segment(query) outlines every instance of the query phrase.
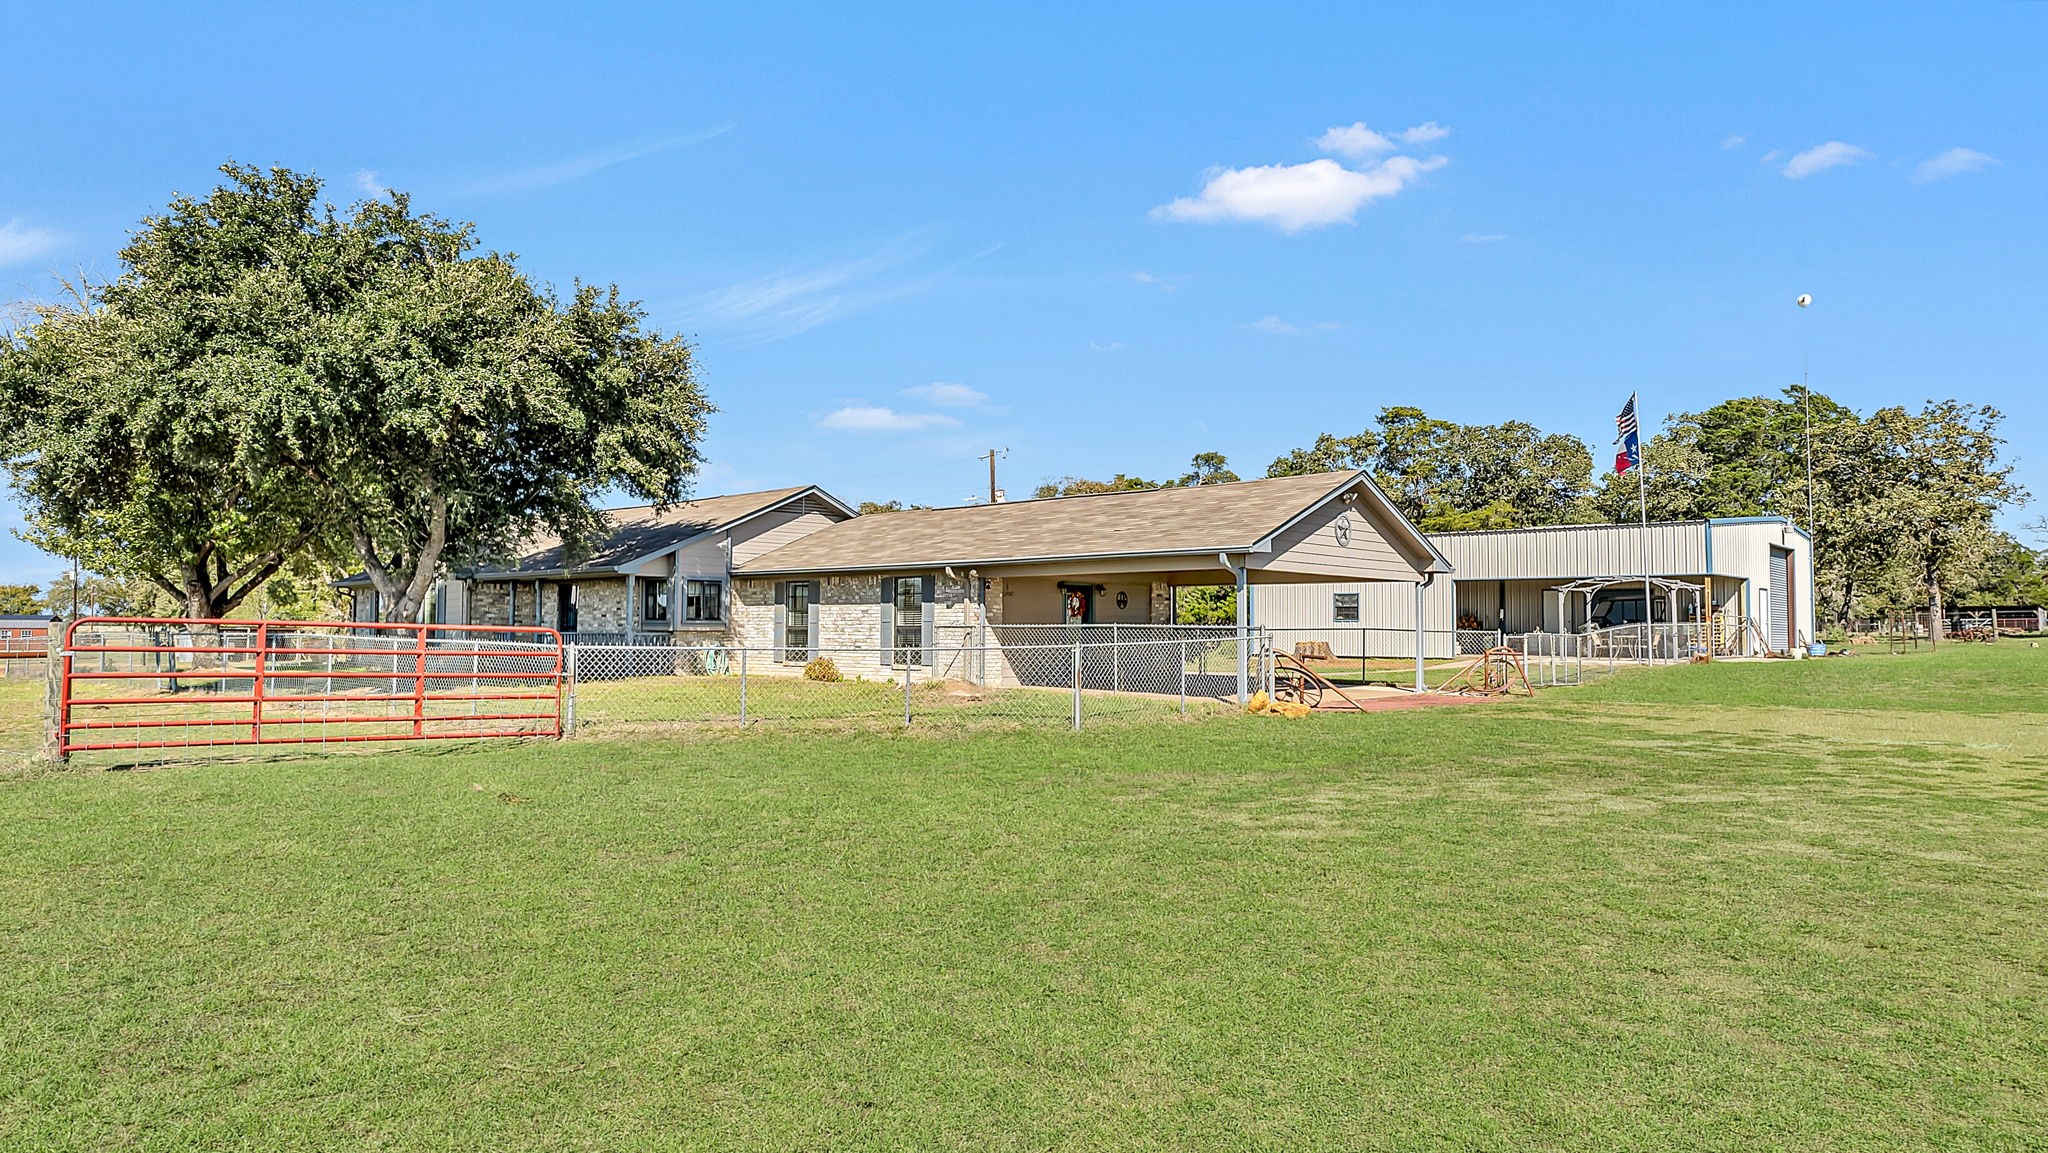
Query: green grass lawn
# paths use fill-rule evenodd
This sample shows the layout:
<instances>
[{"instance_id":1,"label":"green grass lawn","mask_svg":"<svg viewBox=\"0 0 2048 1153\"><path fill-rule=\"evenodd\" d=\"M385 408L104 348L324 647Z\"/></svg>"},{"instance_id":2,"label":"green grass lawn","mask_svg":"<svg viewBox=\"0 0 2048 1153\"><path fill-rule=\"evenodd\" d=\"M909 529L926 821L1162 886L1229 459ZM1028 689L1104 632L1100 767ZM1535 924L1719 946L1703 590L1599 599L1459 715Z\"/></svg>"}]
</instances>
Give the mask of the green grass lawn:
<instances>
[{"instance_id":1,"label":"green grass lawn","mask_svg":"<svg viewBox=\"0 0 2048 1153\"><path fill-rule=\"evenodd\" d=\"M1927 1149L2038 1149L2048 1137L2048 654L2008 643L1918 655L1629 672L1523 703L1286 721L1254 717L922 734L764 729L743 737L617 730L575 741L100 771L11 769L0 786L0 1149ZM33 740L32 695L7 686L0 743Z\"/></svg>"}]
</instances>

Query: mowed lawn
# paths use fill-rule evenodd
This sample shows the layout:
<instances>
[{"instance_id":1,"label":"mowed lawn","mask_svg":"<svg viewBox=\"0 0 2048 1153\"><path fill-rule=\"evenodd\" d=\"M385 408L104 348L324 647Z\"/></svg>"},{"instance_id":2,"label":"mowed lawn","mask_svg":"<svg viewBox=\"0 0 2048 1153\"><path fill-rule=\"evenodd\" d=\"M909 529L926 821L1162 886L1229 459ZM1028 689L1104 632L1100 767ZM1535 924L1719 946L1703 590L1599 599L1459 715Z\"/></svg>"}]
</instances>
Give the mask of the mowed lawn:
<instances>
[{"instance_id":1,"label":"mowed lawn","mask_svg":"<svg viewBox=\"0 0 2048 1153\"><path fill-rule=\"evenodd\" d=\"M1521 704L1288 721L1248 718L979 733L626 737L504 747L91 771L9 770L0 786L0 1149L65 1149L2027 1149L2048 1146L2048 650L2010 642L1921 655L1636 672Z\"/></svg>"}]
</instances>

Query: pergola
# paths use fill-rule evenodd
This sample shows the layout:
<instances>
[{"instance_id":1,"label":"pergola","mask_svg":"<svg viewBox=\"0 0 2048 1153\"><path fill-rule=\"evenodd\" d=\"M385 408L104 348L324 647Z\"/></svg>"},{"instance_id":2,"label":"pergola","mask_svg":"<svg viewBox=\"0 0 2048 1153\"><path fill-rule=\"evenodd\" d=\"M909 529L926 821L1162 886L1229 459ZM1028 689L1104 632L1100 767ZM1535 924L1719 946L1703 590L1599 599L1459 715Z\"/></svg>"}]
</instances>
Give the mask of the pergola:
<instances>
[{"instance_id":1,"label":"pergola","mask_svg":"<svg viewBox=\"0 0 2048 1153\"><path fill-rule=\"evenodd\" d=\"M1705 606L1710 602L1710 596L1706 585L1660 577L1626 576L1604 576L1583 578L1552 587L1549 591L1561 594L1563 606L1568 608L1572 595L1583 595L1590 628L1590 603L1593 594L1604 589L1621 586L1647 587L1666 595L1674 609L1670 623L1683 623L1677 619L1678 593L1685 592L1693 596L1703 622L1706 617ZM1654 623L1654 612L1650 604L1645 604L1645 623Z\"/></svg>"}]
</instances>

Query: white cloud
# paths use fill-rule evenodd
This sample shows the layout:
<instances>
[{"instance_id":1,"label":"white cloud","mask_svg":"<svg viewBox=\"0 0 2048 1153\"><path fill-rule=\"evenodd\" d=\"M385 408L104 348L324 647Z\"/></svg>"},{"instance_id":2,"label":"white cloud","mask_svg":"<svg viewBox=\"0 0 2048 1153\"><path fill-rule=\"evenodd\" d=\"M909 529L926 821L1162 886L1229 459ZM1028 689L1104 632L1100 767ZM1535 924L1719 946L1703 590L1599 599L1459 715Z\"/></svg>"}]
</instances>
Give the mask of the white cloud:
<instances>
[{"instance_id":1,"label":"white cloud","mask_svg":"<svg viewBox=\"0 0 2048 1153\"><path fill-rule=\"evenodd\" d=\"M1746 136L1739 134L1730 134L1721 143L1721 149L1726 150L1732 150L1745 144L1747 140Z\"/></svg>"},{"instance_id":2,"label":"white cloud","mask_svg":"<svg viewBox=\"0 0 2048 1153\"><path fill-rule=\"evenodd\" d=\"M360 192L374 197L382 194L384 189L379 180L378 174L372 170L362 169L354 174L353 183Z\"/></svg>"},{"instance_id":3,"label":"white cloud","mask_svg":"<svg viewBox=\"0 0 2048 1153\"><path fill-rule=\"evenodd\" d=\"M1834 167L1854 164L1871 157L1872 153L1862 148L1839 141L1831 141L1794 155L1781 171L1789 179L1802 179Z\"/></svg>"},{"instance_id":4,"label":"white cloud","mask_svg":"<svg viewBox=\"0 0 2048 1153\"><path fill-rule=\"evenodd\" d=\"M1759 157L1758 162L1760 166L1769 166L1786 155L1786 151L1782 149L1773 149Z\"/></svg>"},{"instance_id":5,"label":"white cloud","mask_svg":"<svg viewBox=\"0 0 2048 1153\"><path fill-rule=\"evenodd\" d=\"M1246 328L1275 335L1298 335L1302 330L1299 326L1283 320L1277 316L1270 315L1244 325Z\"/></svg>"},{"instance_id":6,"label":"white cloud","mask_svg":"<svg viewBox=\"0 0 2048 1153\"><path fill-rule=\"evenodd\" d=\"M1371 130L1361 121L1348 126L1331 127L1314 141L1321 151L1347 156L1355 160L1396 150L1396 143L1381 133Z\"/></svg>"},{"instance_id":7,"label":"white cloud","mask_svg":"<svg viewBox=\"0 0 2048 1153\"><path fill-rule=\"evenodd\" d=\"M1116 341L1114 342L1089 342L1089 348L1093 351L1104 353L1112 353L1120 351L1125 347L1124 342Z\"/></svg>"},{"instance_id":8,"label":"white cloud","mask_svg":"<svg viewBox=\"0 0 2048 1153\"><path fill-rule=\"evenodd\" d=\"M921 291L933 282L930 276L904 280L894 275L903 265L923 255L925 245L901 237L864 256L805 271L778 273L726 287L696 299L694 310L709 321L734 330L756 341L778 340L845 317L884 300Z\"/></svg>"},{"instance_id":9,"label":"white cloud","mask_svg":"<svg viewBox=\"0 0 2048 1153\"><path fill-rule=\"evenodd\" d=\"M0 226L0 266L22 263L40 258L61 246L68 237L52 229L23 226L19 220L10 220Z\"/></svg>"},{"instance_id":10,"label":"white cloud","mask_svg":"<svg viewBox=\"0 0 2048 1153\"><path fill-rule=\"evenodd\" d=\"M1174 292L1178 286L1146 271L1139 271L1131 274L1131 281L1152 287L1162 292Z\"/></svg>"},{"instance_id":11,"label":"white cloud","mask_svg":"<svg viewBox=\"0 0 2048 1153\"><path fill-rule=\"evenodd\" d=\"M1469 232L1460 236L1460 242L1472 244L1491 244L1507 239L1507 234L1501 233L1477 233Z\"/></svg>"},{"instance_id":12,"label":"white cloud","mask_svg":"<svg viewBox=\"0 0 2048 1153\"><path fill-rule=\"evenodd\" d=\"M1449 135L1449 130L1432 121L1388 135L1372 130L1362 121L1346 126L1332 126L1316 139L1315 143L1320 150L1359 160L1394 151L1400 146L1429 143Z\"/></svg>"},{"instance_id":13,"label":"white cloud","mask_svg":"<svg viewBox=\"0 0 2048 1153\"><path fill-rule=\"evenodd\" d=\"M1224 170L1212 176L1196 197L1177 199L1152 211L1156 219L1184 222L1251 221L1266 223L1290 233L1353 221L1359 208L1372 201L1392 197L1423 174L1447 164L1446 158L1394 156L1375 166L1356 171L1327 158L1296 165L1276 165Z\"/></svg>"},{"instance_id":14,"label":"white cloud","mask_svg":"<svg viewBox=\"0 0 2048 1153\"><path fill-rule=\"evenodd\" d=\"M731 123L702 131L668 138L643 145L619 145L592 150L551 164L506 172L483 180L469 188L472 193L490 194L528 191L558 185L582 178L611 167L671 150L708 141L731 130Z\"/></svg>"},{"instance_id":15,"label":"white cloud","mask_svg":"<svg viewBox=\"0 0 2048 1153\"><path fill-rule=\"evenodd\" d=\"M1999 160L1987 154L1966 148L1958 147L1950 149L1919 164L1915 169L1912 177L1915 182L1926 183L1940 180L1951 176L1984 170L2002 164Z\"/></svg>"},{"instance_id":16,"label":"white cloud","mask_svg":"<svg viewBox=\"0 0 2048 1153\"><path fill-rule=\"evenodd\" d=\"M968 407L982 405L989 399L987 394L962 384L943 382L935 382L901 390L900 395L915 397L943 407Z\"/></svg>"},{"instance_id":17,"label":"white cloud","mask_svg":"<svg viewBox=\"0 0 2048 1153\"><path fill-rule=\"evenodd\" d=\"M937 413L908 413L881 406L863 405L848 405L830 413L818 421L819 427L832 430L859 432L911 432L958 425L959 421L952 417Z\"/></svg>"}]
</instances>

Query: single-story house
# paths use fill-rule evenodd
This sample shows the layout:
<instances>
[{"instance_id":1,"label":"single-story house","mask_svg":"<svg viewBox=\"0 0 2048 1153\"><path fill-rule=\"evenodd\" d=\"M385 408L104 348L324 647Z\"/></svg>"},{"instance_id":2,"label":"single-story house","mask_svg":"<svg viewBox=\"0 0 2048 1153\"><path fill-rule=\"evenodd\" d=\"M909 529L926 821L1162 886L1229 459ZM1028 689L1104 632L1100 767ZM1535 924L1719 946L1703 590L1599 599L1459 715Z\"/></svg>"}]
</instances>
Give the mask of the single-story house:
<instances>
[{"instance_id":1,"label":"single-story house","mask_svg":"<svg viewBox=\"0 0 2048 1153\"><path fill-rule=\"evenodd\" d=\"M47 614L0 614L0 650L42 652L48 645L54 618Z\"/></svg>"},{"instance_id":2,"label":"single-story house","mask_svg":"<svg viewBox=\"0 0 2048 1153\"><path fill-rule=\"evenodd\" d=\"M1176 587L1233 584L1245 588L1339 581L1417 591L1452 569L1361 470L1222 484L861 515L815 486L695 500L658 513L651 508L613 510L617 531L582 558L566 556L559 541L540 541L512 565L462 572L436 592L433 620L449 623L547 624L580 642L719 645L794 671L822 651L853 673L935 661L935 649L970 642L968 628L987 643L1022 646L1047 637L1044 628L1169 625ZM356 594L356 619L373 619L376 607L360 575L341 583ZM1029 681L1023 669L978 669L976 679ZM1240 596L1241 616L1253 601Z\"/></svg>"},{"instance_id":3,"label":"single-story house","mask_svg":"<svg viewBox=\"0 0 2048 1153\"><path fill-rule=\"evenodd\" d=\"M1642 577L1653 577L1651 619L1660 622L1698 621L1702 599L1712 604L1719 651L1746 654L1781 652L1810 643L1815 638L1812 543L1807 531L1780 515L1661 523L1584 525L1430 534L1429 539L1454 567L1454 578L1426 591L1422 621L1435 657L1457 652L1454 630L1504 634L1579 632L1591 625L1642 620ZM1365 655L1402 656L1414 621L1411 605L1377 587L1345 582L1260 591L1257 609L1259 624L1282 631L1282 644L1300 630L1326 630L1336 652L1364 642L1386 650ZM1588 620L1603 587L1614 597L1628 597L1606 621Z\"/></svg>"},{"instance_id":4,"label":"single-story house","mask_svg":"<svg viewBox=\"0 0 2048 1153\"><path fill-rule=\"evenodd\" d=\"M536 539L513 563L462 569L436 585L426 617L431 623L554 627L573 642L652 645L687 636L722 641L730 630L732 568L825 526L858 515L852 508L815 486L795 486L765 491L708 497L679 503L662 510L646 505L607 510L614 531L582 555L571 555L557 538ZM366 575L356 574L337 583L351 597L353 621L378 620L378 594Z\"/></svg>"}]
</instances>

